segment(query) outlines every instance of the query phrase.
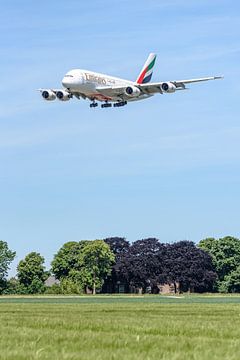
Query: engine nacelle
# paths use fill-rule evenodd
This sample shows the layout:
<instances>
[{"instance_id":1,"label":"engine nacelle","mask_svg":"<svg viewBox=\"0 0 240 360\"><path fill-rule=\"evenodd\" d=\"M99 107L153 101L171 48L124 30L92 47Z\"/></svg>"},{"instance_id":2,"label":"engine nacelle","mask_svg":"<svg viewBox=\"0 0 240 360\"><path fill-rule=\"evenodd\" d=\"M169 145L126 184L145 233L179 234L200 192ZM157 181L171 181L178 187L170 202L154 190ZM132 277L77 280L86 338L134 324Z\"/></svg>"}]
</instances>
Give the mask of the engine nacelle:
<instances>
[{"instance_id":1,"label":"engine nacelle","mask_svg":"<svg viewBox=\"0 0 240 360\"><path fill-rule=\"evenodd\" d=\"M127 87L126 87L125 91L125 95L127 95L129 97L138 97L141 93L141 91L139 90L140 89L134 86L129 86Z\"/></svg>"},{"instance_id":2,"label":"engine nacelle","mask_svg":"<svg viewBox=\"0 0 240 360\"><path fill-rule=\"evenodd\" d=\"M70 100L71 96L71 94L68 94L70 93L64 90L60 90L56 92L56 94L57 98L61 101L66 101Z\"/></svg>"},{"instance_id":3,"label":"engine nacelle","mask_svg":"<svg viewBox=\"0 0 240 360\"><path fill-rule=\"evenodd\" d=\"M55 93L51 90L43 90L41 94L44 99L48 101L51 101L56 99L56 97Z\"/></svg>"},{"instance_id":4,"label":"engine nacelle","mask_svg":"<svg viewBox=\"0 0 240 360\"><path fill-rule=\"evenodd\" d=\"M172 93L176 91L176 87L173 83L169 82L165 82L167 83L162 83L161 87L163 92L168 93Z\"/></svg>"}]
</instances>

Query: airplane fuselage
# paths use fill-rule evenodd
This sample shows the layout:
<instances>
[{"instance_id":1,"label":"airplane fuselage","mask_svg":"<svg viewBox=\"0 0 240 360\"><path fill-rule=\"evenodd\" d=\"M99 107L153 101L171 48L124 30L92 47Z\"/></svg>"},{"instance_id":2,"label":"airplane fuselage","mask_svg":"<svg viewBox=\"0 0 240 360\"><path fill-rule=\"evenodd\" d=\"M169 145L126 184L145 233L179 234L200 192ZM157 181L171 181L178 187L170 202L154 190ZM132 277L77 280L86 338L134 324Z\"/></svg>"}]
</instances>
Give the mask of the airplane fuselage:
<instances>
[{"instance_id":1,"label":"airplane fuselage","mask_svg":"<svg viewBox=\"0 0 240 360\"><path fill-rule=\"evenodd\" d=\"M122 94L111 96L101 94L98 90L102 87L106 88L107 87L111 88L116 87L120 87L125 88L129 86L135 86L135 82L111 76L104 74L81 69L73 69L66 74L62 80L62 84L64 88L74 94L79 94L93 100L105 101L114 102L123 100ZM149 97L153 95L143 94L136 98L129 98L128 101L132 101L141 100Z\"/></svg>"}]
</instances>

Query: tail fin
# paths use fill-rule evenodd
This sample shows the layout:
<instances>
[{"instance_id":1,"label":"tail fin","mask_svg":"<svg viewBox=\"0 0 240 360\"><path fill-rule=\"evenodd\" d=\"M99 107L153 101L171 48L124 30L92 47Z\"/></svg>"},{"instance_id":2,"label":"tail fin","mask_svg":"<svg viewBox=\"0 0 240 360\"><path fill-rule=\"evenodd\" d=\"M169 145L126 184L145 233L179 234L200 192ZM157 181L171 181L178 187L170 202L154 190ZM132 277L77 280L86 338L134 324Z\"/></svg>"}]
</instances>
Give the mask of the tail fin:
<instances>
[{"instance_id":1,"label":"tail fin","mask_svg":"<svg viewBox=\"0 0 240 360\"><path fill-rule=\"evenodd\" d=\"M141 72L140 73L136 81L138 84L147 83L151 80L151 79L156 58L156 54L152 53L150 53L147 60L144 65Z\"/></svg>"}]
</instances>

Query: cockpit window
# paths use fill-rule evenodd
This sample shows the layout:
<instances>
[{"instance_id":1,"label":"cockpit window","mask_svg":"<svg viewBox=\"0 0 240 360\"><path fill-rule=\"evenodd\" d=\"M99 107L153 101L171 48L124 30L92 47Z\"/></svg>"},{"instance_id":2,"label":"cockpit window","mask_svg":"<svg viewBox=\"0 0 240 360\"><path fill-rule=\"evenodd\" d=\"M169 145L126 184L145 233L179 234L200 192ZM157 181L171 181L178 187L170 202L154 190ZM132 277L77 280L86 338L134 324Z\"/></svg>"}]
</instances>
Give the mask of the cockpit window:
<instances>
[{"instance_id":1,"label":"cockpit window","mask_svg":"<svg viewBox=\"0 0 240 360\"><path fill-rule=\"evenodd\" d=\"M65 77L73 77L73 75L67 74L69 75L65 75Z\"/></svg>"}]
</instances>

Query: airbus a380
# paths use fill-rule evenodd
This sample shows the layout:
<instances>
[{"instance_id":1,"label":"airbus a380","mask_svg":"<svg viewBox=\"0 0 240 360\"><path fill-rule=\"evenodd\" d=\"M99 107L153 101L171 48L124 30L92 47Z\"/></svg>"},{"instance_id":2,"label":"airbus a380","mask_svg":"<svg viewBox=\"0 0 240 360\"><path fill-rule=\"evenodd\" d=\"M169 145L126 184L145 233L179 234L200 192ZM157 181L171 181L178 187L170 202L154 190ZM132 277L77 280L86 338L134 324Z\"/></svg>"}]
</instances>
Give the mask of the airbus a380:
<instances>
[{"instance_id":1,"label":"airbus a380","mask_svg":"<svg viewBox=\"0 0 240 360\"><path fill-rule=\"evenodd\" d=\"M91 102L89 107L94 107L98 106L98 101L103 102L100 107L105 108L113 106L118 107L126 105L128 102L133 101L142 100L150 97L157 93L173 93L179 90L185 90L187 84L211 80L221 79L223 76L214 76L194 79L151 83L153 69L156 59L156 54L151 53L148 57L136 81L131 81L103 74L81 69L75 69L68 72L62 80L63 89L39 89L44 99L50 101L57 99L61 101L67 101L74 97L78 99L89 99Z\"/></svg>"}]
</instances>

